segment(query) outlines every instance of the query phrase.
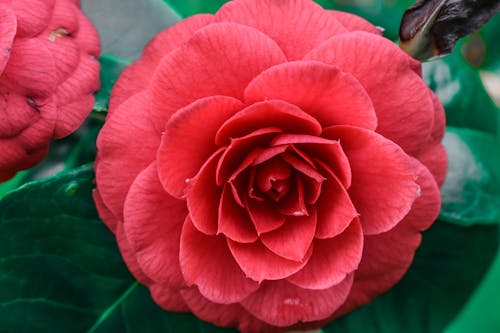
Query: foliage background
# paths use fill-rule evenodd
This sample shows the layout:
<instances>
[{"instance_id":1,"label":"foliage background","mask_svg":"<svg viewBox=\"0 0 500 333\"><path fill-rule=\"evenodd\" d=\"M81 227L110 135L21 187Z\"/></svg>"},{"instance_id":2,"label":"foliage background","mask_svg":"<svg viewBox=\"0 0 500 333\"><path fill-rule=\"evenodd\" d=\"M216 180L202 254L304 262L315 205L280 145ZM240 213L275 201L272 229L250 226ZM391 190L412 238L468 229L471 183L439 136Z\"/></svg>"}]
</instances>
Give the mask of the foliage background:
<instances>
[{"instance_id":1,"label":"foliage background","mask_svg":"<svg viewBox=\"0 0 500 333\"><path fill-rule=\"evenodd\" d=\"M103 43L101 86L93 113L79 130L68 138L53 143L49 157L37 167L19 173L13 180L0 185L0 332L147 332L236 332L232 330L216 328L188 314L173 314L162 311L153 303L146 289L135 282L126 269L117 250L114 238L98 218L91 198L93 172L90 164L95 156L95 138L104 121L110 91L120 72L139 55L146 42L160 31L184 17L201 12L214 12L225 0L82 0L83 8L98 27ZM498 333L500 329L500 256L498 248L500 213L500 98L500 44L495 41L495 33L500 31L500 17L496 16L480 31L461 41L452 55L424 64L424 78L430 87L435 90L446 108L448 127L445 143L449 155L450 165L448 179L442 190L443 207L439 220L424 236L424 241L409 272L395 288L366 306L325 327L324 332L365 332L466 333L471 332ZM386 37L396 40L400 17L412 1L376 0L317 0L324 7L353 12L384 28Z\"/></svg>"}]
</instances>

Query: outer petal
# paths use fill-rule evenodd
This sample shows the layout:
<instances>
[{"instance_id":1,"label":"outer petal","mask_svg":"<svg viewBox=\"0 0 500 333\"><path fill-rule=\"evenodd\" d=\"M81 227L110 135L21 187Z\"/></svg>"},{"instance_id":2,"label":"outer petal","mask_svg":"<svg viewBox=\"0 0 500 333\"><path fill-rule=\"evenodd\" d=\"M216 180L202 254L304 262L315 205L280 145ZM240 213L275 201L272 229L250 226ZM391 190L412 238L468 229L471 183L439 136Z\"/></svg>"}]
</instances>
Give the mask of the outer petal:
<instances>
[{"instance_id":1,"label":"outer petal","mask_svg":"<svg viewBox=\"0 0 500 333\"><path fill-rule=\"evenodd\" d=\"M72 38L76 41L79 46L81 51L89 55L96 57L100 55L101 48L98 34L95 28L88 18L79 10L76 13L79 25L77 30L72 34Z\"/></svg>"},{"instance_id":2,"label":"outer petal","mask_svg":"<svg viewBox=\"0 0 500 333\"><path fill-rule=\"evenodd\" d=\"M312 245L309 249L302 261L293 261L285 259L275 254L269 250L259 241L249 244L244 244L235 242L228 239L227 241L234 258L246 275L248 277L255 281L260 282L267 280L279 280L287 277L295 273L305 266L312 253Z\"/></svg>"},{"instance_id":3,"label":"outer petal","mask_svg":"<svg viewBox=\"0 0 500 333\"><path fill-rule=\"evenodd\" d=\"M182 227L187 214L186 202L173 198L164 191L159 181L156 163L152 164L139 174L132 185L126 199L124 207L124 230L142 271L152 280L158 283L164 284L172 288L179 288L185 285L180 269L179 260L179 248Z\"/></svg>"},{"instance_id":4,"label":"outer petal","mask_svg":"<svg viewBox=\"0 0 500 333\"><path fill-rule=\"evenodd\" d=\"M134 94L143 90L148 87L155 69L162 58L164 56L187 41L197 30L207 25L213 21L212 15L199 14L185 19L181 21L161 32L148 44L143 52L141 59L126 68L117 81L112 92L110 103L110 109L113 109Z\"/></svg>"},{"instance_id":5,"label":"outer petal","mask_svg":"<svg viewBox=\"0 0 500 333\"><path fill-rule=\"evenodd\" d=\"M101 196L105 204L118 219L122 219L125 198L133 181L139 173L155 160L156 152L160 142L160 136L154 129L146 111L149 101L148 93L141 93L134 96L121 105L119 109L109 117L99 135L97 142L97 147L99 151L98 160L96 167L96 182Z\"/></svg>"},{"instance_id":6,"label":"outer petal","mask_svg":"<svg viewBox=\"0 0 500 333\"><path fill-rule=\"evenodd\" d=\"M182 296L189 307L194 314L201 319L211 322L222 327L238 327L239 331L243 333L253 333L258 332L265 333L280 332L281 330L265 323L250 315L242 306L237 303L231 304L219 304L211 302L201 295L197 288L192 288L190 289L181 291Z\"/></svg>"},{"instance_id":7,"label":"outer petal","mask_svg":"<svg viewBox=\"0 0 500 333\"><path fill-rule=\"evenodd\" d=\"M202 97L217 95L223 95L241 98L245 87L257 74L274 65L286 61L285 57L274 41L262 33L254 29L240 25L229 23L212 24L197 31L188 42L163 58L156 71L151 85L153 97L152 104L152 116L158 130L162 132L164 123L179 109Z\"/></svg>"},{"instance_id":8,"label":"outer petal","mask_svg":"<svg viewBox=\"0 0 500 333\"><path fill-rule=\"evenodd\" d=\"M183 197L187 180L195 176L206 161L218 148L215 142L215 135L222 124L229 118L242 108L243 104L235 98L223 96L212 96L200 99L175 113L168 121L166 127L158 153L160 179L166 191L175 197Z\"/></svg>"},{"instance_id":9,"label":"outer petal","mask_svg":"<svg viewBox=\"0 0 500 333\"><path fill-rule=\"evenodd\" d=\"M269 127L278 127L286 133L293 132L314 135L320 135L322 127L319 122L296 106L280 100L267 100L267 97L262 97L264 101L253 104L236 114L225 122L217 132L216 143L220 145L228 144L233 138L244 136L259 129Z\"/></svg>"},{"instance_id":10,"label":"outer petal","mask_svg":"<svg viewBox=\"0 0 500 333\"><path fill-rule=\"evenodd\" d=\"M180 248L180 260L181 268L187 283L197 285L202 295L211 301L218 303L227 304L238 302L259 288L258 283L247 278L232 256L224 237L220 236L207 236L196 229L188 217L184 225L182 232Z\"/></svg>"},{"instance_id":11,"label":"outer petal","mask_svg":"<svg viewBox=\"0 0 500 333\"><path fill-rule=\"evenodd\" d=\"M294 217L288 217L287 220L283 226L271 232L265 233L260 236L262 242L269 250L278 255L289 260L300 261L304 260L312 243L315 233L317 218L316 210L311 209L308 216Z\"/></svg>"},{"instance_id":12,"label":"outer petal","mask_svg":"<svg viewBox=\"0 0 500 333\"><path fill-rule=\"evenodd\" d=\"M171 288L167 286L159 284L151 284L150 289L151 295L154 300L159 306L168 311L181 312L188 312L189 308L185 302L181 294L181 290L177 288Z\"/></svg>"},{"instance_id":13,"label":"outer petal","mask_svg":"<svg viewBox=\"0 0 500 333\"><path fill-rule=\"evenodd\" d=\"M382 35L382 30L361 17L347 12L332 10L327 11L336 19L349 31L364 31L372 33L378 35Z\"/></svg>"},{"instance_id":14,"label":"outer petal","mask_svg":"<svg viewBox=\"0 0 500 333\"><path fill-rule=\"evenodd\" d=\"M429 227L438 216L440 208L440 195L439 190L430 172L417 161L413 159L412 164L418 176L417 181L421 189L421 196L416 199L410 212L398 225L389 231L381 234L365 237L365 241L362 259L356 274L352 292L341 312L344 313L366 303L387 290L399 281L409 268L413 260L414 254L421 241L421 231Z\"/></svg>"},{"instance_id":15,"label":"outer petal","mask_svg":"<svg viewBox=\"0 0 500 333\"><path fill-rule=\"evenodd\" d=\"M342 72L337 67L314 61L295 61L271 67L252 80L245 91L245 101L250 102L268 99L280 99L296 105L319 121L323 127L334 125L350 125L362 127L373 130L377 127L377 118L370 98L361 84L350 74Z\"/></svg>"},{"instance_id":16,"label":"outer petal","mask_svg":"<svg viewBox=\"0 0 500 333\"><path fill-rule=\"evenodd\" d=\"M48 26L56 0L13 0L9 2L10 8L14 11L17 17L18 25L18 35L21 37L33 36L43 31Z\"/></svg>"},{"instance_id":17,"label":"outer petal","mask_svg":"<svg viewBox=\"0 0 500 333\"><path fill-rule=\"evenodd\" d=\"M353 280L353 276L349 275L340 283L330 288L322 290L311 290L303 289L283 280L279 281L267 281L262 284L258 291L249 296L241 303L246 310L259 319L270 324L278 326L287 326L301 322L320 320L329 316L343 304L349 293Z\"/></svg>"},{"instance_id":18,"label":"outer petal","mask_svg":"<svg viewBox=\"0 0 500 333\"><path fill-rule=\"evenodd\" d=\"M345 126L333 126L323 131L326 137L339 140L346 155L349 160L352 173L352 184L348 191L356 209L360 214L360 218L364 233L368 235L381 233L389 230L395 226L410 210L414 201L419 194L419 187L415 182L416 176L410 163L410 159L400 147L377 133L355 127Z\"/></svg>"},{"instance_id":19,"label":"outer petal","mask_svg":"<svg viewBox=\"0 0 500 333\"><path fill-rule=\"evenodd\" d=\"M437 182L440 187L443 184L446 176L448 163L447 158L446 150L442 144L438 144L429 147L420 153L417 158L422 163L430 170Z\"/></svg>"},{"instance_id":20,"label":"outer petal","mask_svg":"<svg viewBox=\"0 0 500 333\"><path fill-rule=\"evenodd\" d=\"M216 13L216 21L228 21L235 22L254 27L274 39L283 50L289 60L301 59L307 52L325 40L332 36L347 31L342 24L341 24L325 10L311 1L303 0L282 1L268 0L261 1L243 0L228 2Z\"/></svg>"},{"instance_id":21,"label":"outer petal","mask_svg":"<svg viewBox=\"0 0 500 333\"><path fill-rule=\"evenodd\" d=\"M314 242L314 251L307 265L297 273L287 278L287 281L302 288L309 289L321 290L329 288L339 283L346 278L346 276L356 270L361 259L363 248L363 234L361 226L357 218L348 227L345 231L336 237L323 240L316 239Z\"/></svg>"},{"instance_id":22,"label":"outer petal","mask_svg":"<svg viewBox=\"0 0 500 333\"><path fill-rule=\"evenodd\" d=\"M418 152L423 148L429 139L433 118L433 108L431 100L424 82L413 70L411 66L411 59L391 41L376 35L364 32L354 32L331 38L305 56L305 60L316 60L338 66L344 71L353 74L365 88L371 98L377 114L378 122L377 132L397 143L407 152L411 154Z\"/></svg>"},{"instance_id":23,"label":"outer petal","mask_svg":"<svg viewBox=\"0 0 500 333\"><path fill-rule=\"evenodd\" d=\"M13 41L16 34L17 28L17 20L14 12L9 8L2 4L0 4L0 73L2 73L10 57Z\"/></svg>"}]
</instances>

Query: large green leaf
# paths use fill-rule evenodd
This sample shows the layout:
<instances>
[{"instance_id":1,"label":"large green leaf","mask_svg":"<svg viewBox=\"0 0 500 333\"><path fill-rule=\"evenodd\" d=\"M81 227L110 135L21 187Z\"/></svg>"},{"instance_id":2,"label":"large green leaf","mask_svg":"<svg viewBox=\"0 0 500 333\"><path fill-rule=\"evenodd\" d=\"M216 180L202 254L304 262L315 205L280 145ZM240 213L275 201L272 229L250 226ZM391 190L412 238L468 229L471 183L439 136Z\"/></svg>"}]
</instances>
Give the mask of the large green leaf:
<instances>
[{"instance_id":1,"label":"large green leaf","mask_svg":"<svg viewBox=\"0 0 500 333\"><path fill-rule=\"evenodd\" d=\"M443 143L447 151L449 162L448 172L446 181L441 190L443 201L441 216L443 220L463 225L469 225L479 223L487 224L500 223L500 147L495 137L489 134L467 129L449 127Z\"/></svg>"},{"instance_id":2,"label":"large green leaf","mask_svg":"<svg viewBox=\"0 0 500 333\"><path fill-rule=\"evenodd\" d=\"M417 252L413 263L409 271L395 287L366 306L332 323L323 329L326 333L361 333L441 333L459 311L474 289L478 285L495 255L498 242L498 226L477 226L466 228L439 221L437 221L430 230L424 233L423 242Z\"/></svg>"},{"instance_id":3,"label":"large green leaf","mask_svg":"<svg viewBox=\"0 0 500 333\"><path fill-rule=\"evenodd\" d=\"M228 0L209 0L211 1L203 0L162 0L166 3L176 11L184 18L195 14L202 13L214 13Z\"/></svg>"},{"instance_id":4,"label":"large green leaf","mask_svg":"<svg viewBox=\"0 0 500 333\"><path fill-rule=\"evenodd\" d=\"M99 332L114 333L126 333L231 332L236 331L218 329L187 314L166 313L154 304L146 288L139 285L128 272L122 260L113 235L98 218L91 197L94 176L91 167L63 173L53 177L27 184L0 200L0 332L5 333L55 333Z\"/></svg>"}]
</instances>

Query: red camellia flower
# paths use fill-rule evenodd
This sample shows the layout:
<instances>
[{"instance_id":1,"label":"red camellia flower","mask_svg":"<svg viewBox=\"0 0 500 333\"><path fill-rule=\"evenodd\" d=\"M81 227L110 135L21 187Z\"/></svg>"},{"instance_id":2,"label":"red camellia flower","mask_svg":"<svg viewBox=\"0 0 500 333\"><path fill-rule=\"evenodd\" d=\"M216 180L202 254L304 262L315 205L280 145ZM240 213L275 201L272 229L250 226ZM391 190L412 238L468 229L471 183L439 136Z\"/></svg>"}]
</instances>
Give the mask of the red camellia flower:
<instances>
[{"instance_id":1,"label":"red camellia flower","mask_svg":"<svg viewBox=\"0 0 500 333\"><path fill-rule=\"evenodd\" d=\"M163 308L173 311L191 311L201 318L221 326L237 326L242 332L274 332L317 327L367 302L392 287L408 269L421 239L421 232L433 223L441 206L438 185L443 181L446 167L445 151L440 143L444 129L443 107L421 79L419 63L408 57L394 43L380 36L380 30L355 15L326 10L309 0L235 0L224 5L215 15L196 15L160 33L146 48L141 58L122 74L113 92L107 121L98 139L95 200L101 217L116 235L122 255L135 277L150 288L153 298Z\"/></svg>"},{"instance_id":2,"label":"red camellia flower","mask_svg":"<svg viewBox=\"0 0 500 333\"><path fill-rule=\"evenodd\" d=\"M51 139L67 136L79 126L91 110L94 103L93 93L99 88L99 64L96 58L100 52L100 43L95 29L81 11L79 0L0 0L0 182L11 178L17 171L31 167L40 161L47 153Z\"/></svg>"}]
</instances>

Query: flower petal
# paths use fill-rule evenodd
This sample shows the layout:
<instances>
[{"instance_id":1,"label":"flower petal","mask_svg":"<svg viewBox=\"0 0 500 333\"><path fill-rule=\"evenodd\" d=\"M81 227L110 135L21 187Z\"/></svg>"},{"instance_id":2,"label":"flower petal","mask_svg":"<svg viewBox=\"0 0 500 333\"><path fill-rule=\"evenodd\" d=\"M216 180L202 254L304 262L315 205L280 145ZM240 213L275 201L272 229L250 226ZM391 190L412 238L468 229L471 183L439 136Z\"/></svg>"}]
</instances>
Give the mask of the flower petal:
<instances>
[{"instance_id":1,"label":"flower petal","mask_svg":"<svg viewBox=\"0 0 500 333\"><path fill-rule=\"evenodd\" d=\"M310 209L308 216L288 217L283 226L273 231L259 235L263 244L270 250L277 255L286 259L297 261L303 261L308 252L314 237L317 217L315 209Z\"/></svg>"},{"instance_id":2,"label":"flower petal","mask_svg":"<svg viewBox=\"0 0 500 333\"><path fill-rule=\"evenodd\" d=\"M364 31L372 33L378 35L382 36L382 30L363 18L359 16L346 12L334 10L327 11L344 26L348 31Z\"/></svg>"},{"instance_id":3,"label":"flower petal","mask_svg":"<svg viewBox=\"0 0 500 333\"><path fill-rule=\"evenodd\" d=\"M361 224L366 235L382 233L391 229L410 211L413 203L419 194L419 188L415 181L416 176L410 163L410 159L399 146L389 140L374 132L351 126L332 126L324 131L324 136L341 142L343 150L349 160L352 173L352 184L348 191L351 199L360 215Z\"/></svg>"},{"instance_id":4,"label":"flower petal","mask_svg":"<svg viewBox=\"0 0 500 333\"><path fill-rule=\"evenodd\" d=\"M124 208L124 230L128 240L135 254L136 259L143 272L153 281L170 286L172 288L179 288L185 286L179 263L179 247L182 227L187 214L185 201L175 199L165 192L160 183L156 162L152 164L139 174L133 183L126 198Z\"/></svg>"},{"instance_id":5,"label":"flower petal","mask_svg":"<svg viewBox=\"0 0 500 333\"><path fill-rule=\"evenodd\" d=\"M314 61L295 61L271 67L251 81L245 91L245 102L251 102L269 99L280 99L296 105L319 121L322 127L333 125L352 125L374 130L377 126L377 119L371 99L357 79L350 74L343 72L337 67ZM312 134L297 131L293 133Z\"/></svg>"},{"instance_id":6,"label":"flower petal","mask_svg":"<svg viewBox=\"0 0 500 333\"><path fill-rule=\"evenodd\" d=\"M229 143L231 139L241 137L261 128L272 127L277 127L286 132L300 133L314 135L320 135L322 128L318 121L306 113L296 106L280 100L266 100L264 101L255 103L239 112L229 119L222 125L217 133L216 140L216 144L220 145L224 145Z\"/></svg>"},{"instance_id":7,"label":"flower petal","mask_svg":"<svg viewBox=\"0 0 500 333\"><path fill-rule=\"evenodd\" d=\"M238 243L228 239L227 241L234 258L247 277L260 283L265 280L278 280L283 279L295 273L304 267L312 254L312 247L311 245L302 261L295 261L289 260L275 254L269 250L259 241L250 244Z\"/></svg>"},{"instance_id":8,"label":"flower petal","mask_svg":"<svg viewBox=\"0 0 500 333\"><path fill-rule=\"evenodd\" d=\"M420 77L414 71L412 65L412 59L391 41L371 33L359 31L333 37L318 47L305 56L305 60L317 60L340 67L344 71L350 73L363 85L371 98L377 114L378 122L377 132L400 145L405 151L411 154L418 152L424 147L430 135L433 118L433 105L427 87Z\"/></svg>"},{"instance_id":9,"label":"flower petal","mask_svg":"<svg viewBox=\"0 0 500 333\"><path fill-rule=\"evenodd\" d=\"M244 105L235 98L223 96L212 96L200 99L175 113L167 122L157 157L159 169L160 178L165 190L173 196L179 198L183 196L187 185L186 180L195 176L206 161L218 148L214 141L215 135L220 126Z\"/></svg>"},{"instance_id":10,"label":"flower petal","mask_svg":"<svg viewBox=\"0 0 500 333\"><path fill-rule=\"evenodd\" d=\"M13 41L16 34L17 28L17 20L14 12L8 7L0 3L0 73L2 73L10 57Z\"/></svg>"},{"instance_id":11,"label":"flower petal","mask_svg":"<svg viewBox=\"0 0 500 333\"><path fill-rule=\"evenodd\" d=\"M189 308L185 302L181 294L181 290L177 288L171 288L167 286L156 283L149 286L152 298L154 299L155 303L164 309L168 311L179 312L188 312Z\"/></svg>"},{"instance_id":12,"label":"flower petal","mask_svg":"<svg viewBox=\"0 0 500 333\"><path fill-rule=\"evenodd\" d=\"M133 96L124 103L108 117L97 139L97 146L99 153L96 168L96 182L103 201L117 219L122 219L125 198L132 183L139 173L155 160L157 149L160 143L160 136L154 129L146 109L150 100L148 94L144 92Z\"/></svg>"},{"instance_id":13,"label":"flower petal","mask_svg":"<svg viewBox=\"0 0 500 333\"><path fill-rule=\"evenodd\" d=\"M332 36L346 31L343 25L336 20L318 5L311 1L303 0L284 1L267 0L261 1L243 0L228 2L216 13L216 21L229 21L251 26L263 32L275 40L284 52L289 60L299 59L310 50L323 41Z\"/></svg>"},{"instance_id":14,"label":"flower petal","mask_svg":"<svg viewBox=\"0 0 500 333\"><path fill-rule=\"evenodd\" d=\"M208 235L216 235L218 228L218 210L222 193L222 188L215 183L215 176L218 161L223 151L223 147L211 156L201 168L197 175L191 179L185 179L189 186L186 195L187 204L191 220L193 224L199 231Z\"/></svg>"},{"instance_id":15,"label":"flower petal","mask_svg":"<svg viewBox=\"0 0 500 333\"><path fill-rule=\"evenodd\" d=\"M248 215L247 211L235 202L230 185L226 184L223 190L222 197L220 201L219 212L219 218L217 234L221 233L232 240L241 243L250 243L255 242L258 238L257 233Z\"/></svg>"},{"instance_id":16,"label":"flower petal","mask_svg":"<svg viewBox=\"0 0 500 333\"><path fill-rule=\"evenodd\" d=\"M342 233L335 237L323 240L317 239L314 242L314 251L306 266L295 274L287 278L287 281L295 285L306 289L323 290L336 285L346 278L346 276L356 270L361 259L363 248L363 232L359 220L355 219Z\"/></svg>"},{"instance_id":17,"label":"flower petal","mask_svg":"<svg viewBox=\"0 0 500 333\"><path fill-rule=\"evenodd\" d=\"M52 15L54 6L56 1L54 0L15 0L13 1L8 1L9 6L15 13L17 17L18 32L17 33L19 37L30 37L40 33L47 27Z\"/></svg>"},{"instance_id":18,"label":"flower petal","mask_svg":"<svg viewBox=\"0 0 500 333\"><path fill-rule=\"evenodd\" d=\"M245 203L248 213L258 234L260 234L274 230L280 227L284 224L286 220L286 216L279 213L276 209L274 204L272 204L268 201L261 201L250 199L248 199Z\"/></svg>"},{"instance_id":19,"label":"flower petal","mask_svg":"<svg viewBox=\"0 0 500 333\"><path fill-rule=\"evenodd\" d=\"M200 98L209 96L220 95L230 96L241 99L245 87L257 74L274 65L286 61L285 57L274 41L264 34L252 28L232 23L222 23L209 25L197 31L189 41L163 58L158 67L152 80L152 115L158 131L163 131L163 125L178 109L187 105Z\"/></svg>"},{"instance_id":20,"label":"flower petal","mask_svg":"<svg viewBox=\"0 0 500 333\"><path fill-rule=\"evenodd\" d=\"M448 167L447 155L445 148L442 144L437 144L427 148L423 151L417 156L418 160L426 166L430 170L437 182L440 187L444 183Z\"/></svg>"},{"instance_id":21,"label":"flower petal","mask_svg":"<svg viewBox=\"0 0 500 333\"><path fill-rule=\"evenodd\" d=\"M254 293L241 302L244 308L257 318L272 325L281 326L286 326L298 323L319 320L323 319L329 316L343 304L350 291L353 279L353 275L349 275L340 283L327 289L321 290L309 290L298 287L284 280L278 281L269 281L263 282L259 290Z\"/></svg>"},{"instance_id":22,"label":"flower petal","mask_svg":"<svg viewBox=\"0 0 500 333\"><path fill-rule=\"evenodd\" d=\"M186 282L190 285L194 284L198 287L201 294L211 301L218 303L227 304L238 302L259 288L258 283L247 278L232 256L224 236L208 236L198 231L191 222L188 216L184 225L182 232L180 248L180 264Z\"/></svg>"}]
</instances>

